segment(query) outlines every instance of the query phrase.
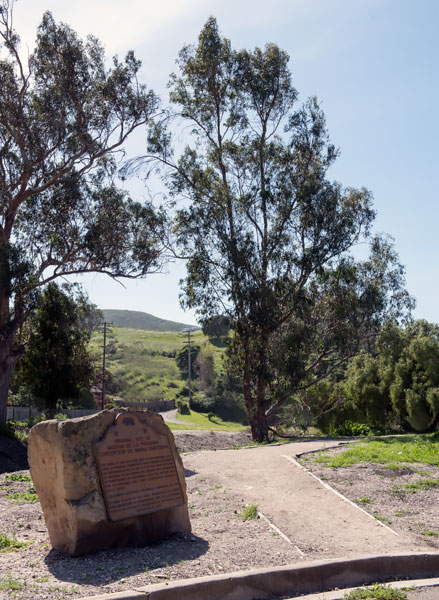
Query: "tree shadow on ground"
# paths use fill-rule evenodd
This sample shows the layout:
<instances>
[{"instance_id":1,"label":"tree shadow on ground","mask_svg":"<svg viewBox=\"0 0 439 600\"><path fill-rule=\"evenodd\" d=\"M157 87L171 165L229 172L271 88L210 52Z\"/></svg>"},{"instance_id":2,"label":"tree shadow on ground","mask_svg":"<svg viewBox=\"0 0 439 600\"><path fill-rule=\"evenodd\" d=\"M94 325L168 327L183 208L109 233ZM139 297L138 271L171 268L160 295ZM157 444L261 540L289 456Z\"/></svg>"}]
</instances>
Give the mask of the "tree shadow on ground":
<instances>
[{"instance_id":1,"label":"tree shadow on ground","mask_svg":"<svg viewBox=\"0 0 439 600\"><path fill-rule=\"evenodd\" d=\"M209 548L209 543L204 539L192 534L181 533L170 536L161 542L146 546L136 547L114 548L73 557L53 549L46 555L45 562L50 572L60 581L85 585L102 586L108 585L124 578L143 573L148 574L151 578L158 577L164 579L168 578L167 569L173 565L182 561L191 561L206 553ZM152 582L145 580L145 585Z\"/></svg>"}]
</instances>

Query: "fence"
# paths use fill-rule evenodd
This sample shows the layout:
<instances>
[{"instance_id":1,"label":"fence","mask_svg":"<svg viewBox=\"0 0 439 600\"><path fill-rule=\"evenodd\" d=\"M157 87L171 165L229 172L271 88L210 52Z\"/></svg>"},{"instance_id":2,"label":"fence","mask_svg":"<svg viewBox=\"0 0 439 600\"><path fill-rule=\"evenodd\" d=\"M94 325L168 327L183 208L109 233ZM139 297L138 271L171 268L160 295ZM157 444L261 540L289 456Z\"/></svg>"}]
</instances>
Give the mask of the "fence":
<instances>
[{"instance_id":1,"label":"fence","mask_svg":"<svg viewBox=\"0 0 439 600\"><path fill-rule=\"evenodd\" d=\"M134 403L118 401L116 405L123 407L146 409L152 412L160 412L175 409L175 401L166 401L156 400L143 403ZM7 406L7 420L24 421L31 417L37 417L41 415L41 411L35 408L16 406ZM97 410L83 409L68 409L61 411L69 418L73 418L92 415L100 411Z\"/></svg>"}]
</instances>

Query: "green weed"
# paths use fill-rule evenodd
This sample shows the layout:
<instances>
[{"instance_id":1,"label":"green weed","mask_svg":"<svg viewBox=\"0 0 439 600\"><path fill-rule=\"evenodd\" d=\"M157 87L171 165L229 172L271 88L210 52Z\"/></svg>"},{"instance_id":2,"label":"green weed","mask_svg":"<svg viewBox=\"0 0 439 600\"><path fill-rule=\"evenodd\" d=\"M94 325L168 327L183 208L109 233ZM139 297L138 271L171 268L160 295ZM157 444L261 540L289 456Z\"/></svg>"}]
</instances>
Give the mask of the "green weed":
<instances>
[{"instance_id":1,"label":"green weed","mask_svg":"<svg viewBox=\"0 0 439 600\"><path fill-rule=\"evenodd\" d=\"M33 542L19 542L14 538L10 539L7 535L0 533L0 552L5 552L20 548L25 547L31 544Z\"/></svg>"},{"instance_id":2,"label":"green weed","mask_svg":"<svg viewBox=\"0 0 439 600\"><path fill-rule=\"evenodd\" d=\"M406 489L411 493L415 493L420 490L428 490L439 486L439 479L429 478L428 479L424 479L417 482L402 485Z\"/></svg>"},{"instance_id":3,"label":"green weed","mask_svg":"<svg viewBox=\"0 0 439 600\"><path fill-rule=\"evenodd\" d=\"M395 589L384 585L375 585L373 586L354 590L344 595L342 600L407 600L407 595L404 591Z\"/></svg>"},{"instance_id":4,"label":"green weed","mask_svg":"<svg viewBox=\"0 0 439 600\"><path fill-rule=\"evenodd\" d=\"M392 525L392 521L391 521L385 517L377 513L373 513L373 517L383 523L387 525Z\"/></svg>"},{"instance_id":5,"label":"green weed","mask_svg":"<svg viewBox=\"0 0 439 600\"><path fill-rule=\"evenodd\" d=\"M363 505L373 504L374 502L372 499L366 496L363 496L363 497L356 499L356 502Z\"/></svg>"},{"instance_id":6,"label":"green weed","mask_svg":"<svg viewBox=\"0 0 439 600\"><path fill-rule=\"evenodd\" d=\"M244 520L244 521L258 518L258 505L254 504L245 507L241 513L238 516Z\"/></svg>"},{"instance_id":7,"label":"green weed","mask_svg":"<svg viewBox=\"0 0 439 600\"><path fill-rule=\"evenodd\" d=\"M26 588L26 583L13 579L12 575L9 573L5 576L0 578L0 590L5 591L20 591Z\"/></svg>"},{"instance_id":8,"label":"green weed","mask_svg":"<svg viewBox=\"0 0 439 600\"><path fill-rule=\"evenodd\" d=\"M37 503L39 499L34 487L35 486L30 486L26 492L17 492L7 495L6 498L14 501L14 504Z\"/></svg>"},{"instance_id":9,"label":"green weed","mask_svg":"<svg viewBox=\"0 0 439 600\"><path fill-rule=\"evenodd\" d=\"M11 473L13 474L8 474L4 477L5 481L11 481L28 482L32 481L30 476L22 473Z\"/></svg>"},{"instance_id":10,"label":"green weed","mask_svg":"<svg viewBox=\"0 0 439 600\"><path fill-rule=\"evenodd\" d=\"M428 537L439 537L439 532L431 529L421 530L421 534Z\"/></svg>"}]
</instances>

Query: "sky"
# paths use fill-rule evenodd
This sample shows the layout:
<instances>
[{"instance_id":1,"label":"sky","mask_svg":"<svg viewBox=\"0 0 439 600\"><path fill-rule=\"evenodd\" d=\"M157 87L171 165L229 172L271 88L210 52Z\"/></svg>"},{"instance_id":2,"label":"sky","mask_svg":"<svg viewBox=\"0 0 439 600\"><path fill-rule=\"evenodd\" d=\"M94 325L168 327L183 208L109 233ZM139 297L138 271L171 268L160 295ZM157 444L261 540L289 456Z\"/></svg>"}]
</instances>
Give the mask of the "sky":
<instances>
[{"instance_id":1,"label":"sky","mask_svg":"<svg viewBox=\"0 0 439 600\"><path fill-rule=\"evenodd\" d=\"M216 16L222 34L230 39L234 48L253 48L273 41L290 54L290 68L300 101L316 95L324 111L332 142L340 149L341 155L329 174L346 186L365 187L372 191L377 215L374 231L389 233L395 240L395 247L406 270L407 289L416 299L415 317L439 322L439 206L437 189L439 122L437 117L439 40L437 29L439 21L439 2L434 0L194 0L47 0L16 0L14 23L24 45L32 48L36 28L45 10L50 10L56 20L68 23L82 36L91 34L99 38L109 56L117 54L122 58L131 48L142 61L141 80L166 100L168 75L176 69L175 60L182 45L196 43L199 32L210 15ZM104 276L91 275L81 278L91 300L100 307L144 311L160 317L187 323L195 323L194 311L183 312L179 303L179 279L184 277L184 264L168 266L166 273L152 275L144 280L124 282L124 286ZM132 156L142 152L144 136L139 133L131 140L128 149ZM141 200L148 196L141 181L129 183L134 199Z\"/></svg>"}]
</instances>

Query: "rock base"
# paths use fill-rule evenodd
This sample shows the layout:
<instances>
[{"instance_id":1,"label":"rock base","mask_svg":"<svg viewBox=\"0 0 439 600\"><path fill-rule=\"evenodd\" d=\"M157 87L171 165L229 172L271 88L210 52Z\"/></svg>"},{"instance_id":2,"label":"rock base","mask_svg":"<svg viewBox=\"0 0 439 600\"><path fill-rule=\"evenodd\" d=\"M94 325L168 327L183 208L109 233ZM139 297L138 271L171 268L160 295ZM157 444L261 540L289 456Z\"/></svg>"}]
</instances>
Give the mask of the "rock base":
<instances>
[{"instance_id":1,"label":"rock base","mask_svg":"<svg viewBox=\"0 0 439 600\"><path fill-rule=\"evenodd\" d=\"M144 545L160 540L173 533L191 531L187 505L187 498L183 464L176 449L173 436L160 415L148 412L130 410L146 425L166 435L175 461L177 472L184 498L184 505L117 521L109 521L93 449L94 444L103 438L108 428L114 424L118 414L125 411L117 409L103 411L95 415L63 421L50 420L42 422L33 427L29 436L28 456L31 474L43 511L51 542L54 548L75 556L88 552L116 546L129 546Z\"/></svg>"}]
</instances>

